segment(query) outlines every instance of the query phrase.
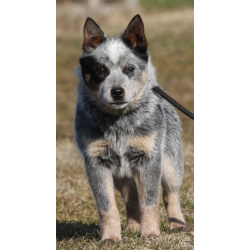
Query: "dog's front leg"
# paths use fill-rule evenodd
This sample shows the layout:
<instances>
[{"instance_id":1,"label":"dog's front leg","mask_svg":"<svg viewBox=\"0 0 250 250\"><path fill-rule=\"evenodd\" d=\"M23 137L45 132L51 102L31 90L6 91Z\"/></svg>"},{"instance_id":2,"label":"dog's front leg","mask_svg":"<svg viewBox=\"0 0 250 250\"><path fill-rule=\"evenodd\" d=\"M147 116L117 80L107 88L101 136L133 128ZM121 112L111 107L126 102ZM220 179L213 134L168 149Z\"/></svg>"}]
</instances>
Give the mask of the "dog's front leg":
<instances>
[{"instance_id":1,"label":"dog's front leg","mask_svg":"<svg viewBox=\"0 0 250 250\"><path fill-rule=\"evenodd\" d=\"M141 223L141 237L147 237L156 236L160 235L160 231L159 220L160 222L159 211L160 190L161 184L161 166L160 162L154 161L148 161L145 165L140 167L139 172L139 181L140 201Z\"/></svg>"},{"instance_id":2,"label":"dog's front leg","mask_svg":"<svg viewBox=\"0 0 250 250\"><path fill-rule=\"evenodd\" d=\"M103 166L99 165L92 166L86 167L89 180L96 202L100 218L100 226L102 238L101 241L111 241L115 242L121 240L121 229L120 218L115 199L113 179L111 170Z\"/></svg>"}]
</instances>

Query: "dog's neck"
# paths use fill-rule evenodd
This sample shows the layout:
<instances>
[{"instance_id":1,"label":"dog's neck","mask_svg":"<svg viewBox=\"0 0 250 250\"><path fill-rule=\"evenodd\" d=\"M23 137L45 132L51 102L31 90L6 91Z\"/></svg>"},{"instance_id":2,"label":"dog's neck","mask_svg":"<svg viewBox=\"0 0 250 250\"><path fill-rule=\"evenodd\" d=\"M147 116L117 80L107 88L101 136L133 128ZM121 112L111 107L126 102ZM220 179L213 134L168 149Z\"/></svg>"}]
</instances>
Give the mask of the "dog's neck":
<instances>
[{"instance_id":1,"label":"dog's neck","mask_svg":"<svg viewBox=\"0 0 250 250\"><path fill-rule=\"evenodd\" d=\"M85 100L82 102L79 100L78 104L83 103L82 107L81 105L77 107L82 110L85 114L89 124L90 122L93 127L97 127L103 131L106 131L115 124L118 125L120 130L125 130L129 127L135 129L143 124L148 122L157 108L158 102L158 97L150 90L147 89L148 93L143 93L145 98L141 99L137 102L130 106L125 110L118 110L117 114L106 112L104 111L103 107L101 108L92 100L90 96L79 92L79 98L83 98ZM129 119L132 115L135 119ZM134 121L134 123L131 122Z\"/></svg>"}]
</instances>

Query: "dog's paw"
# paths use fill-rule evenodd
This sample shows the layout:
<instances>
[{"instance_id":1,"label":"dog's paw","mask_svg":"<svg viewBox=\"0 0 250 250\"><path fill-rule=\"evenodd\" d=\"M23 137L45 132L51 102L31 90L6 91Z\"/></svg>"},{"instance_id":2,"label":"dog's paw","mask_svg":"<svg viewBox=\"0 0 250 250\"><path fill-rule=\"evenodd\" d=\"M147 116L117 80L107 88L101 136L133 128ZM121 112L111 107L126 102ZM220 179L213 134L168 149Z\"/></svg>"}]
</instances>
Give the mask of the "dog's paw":
<instances>
[{"instance_id":1,"label":"dog's paw","mask_svg":"<svg viewBox=\"0 0 250 250\"><path fill-rule=\"evenodd\" d=\"M143 234L142 233L141 238L158 238L160 235L160 233L150 233L148 234Z\"/></svg>"},{"instance_id":2,"label":"dog's paw","mask_svg":"<svg viewBox=\"0 0 250 250\"><path fill-rule=\"evenodd\" d=\"M130 231L135 232L140 230L140 224L138 223L128 223L126 229L126 230Z\"/></svg>"},{"instance_id":3,"label":"dog's paw","mask_svg":"<svg viewBox=\"0 0 250 250\"><path fill-rule=\"evenodd\" d=\"M144 231L146 230L142 230L141 237L142 238L155 238L160 236L160 231L156 231L148 230Z\"/></svg>"},{"instance_id":4,"label":"dog's paw","mask_svg":"<svg viewBox=\"0 0 250 250\"><path fill-rule=\"evenodd\" d=\"M188 228L183 218L183 220L182 220L174 218L169 218L170 226L170 231L173 232L184 232L188 230Z\"/></svg>"},{"instance_id":5,"label":"dog's paw","mask_svg":"<svg viewBox=\"0 0 250 250\"><path fill-rule=\"evenodd\" d=\"M106 238L102 238L101 243L103 244L110 243L114 243L118 242L122 240L121 237L122 236L111 236Z\"/></svg>"},{"instance_id":6,"label":"dog's paw","mask_svg":"<svg viewBox=\"0 0 250 250\"><path fill-rule=\"evenodd\" d=\"M187 232L188 231L188 227L185 225L180 225L182 226L178 225L172 225L172 228L171 226L170 230L172 233Z\"/></svg>"}]
</instances>

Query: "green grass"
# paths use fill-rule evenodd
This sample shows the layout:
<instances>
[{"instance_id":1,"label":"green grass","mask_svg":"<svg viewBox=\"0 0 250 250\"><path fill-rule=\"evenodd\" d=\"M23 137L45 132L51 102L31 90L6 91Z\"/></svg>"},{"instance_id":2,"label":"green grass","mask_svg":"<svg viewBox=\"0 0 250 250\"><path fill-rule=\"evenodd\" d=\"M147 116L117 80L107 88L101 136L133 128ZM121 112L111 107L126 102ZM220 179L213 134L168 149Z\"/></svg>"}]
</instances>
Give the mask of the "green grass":
<instances>
[{"instance_id":1,"label":"green grass","mask_svg":"<svg viewBox=\"0 0 250 250\"><path fill-rule=\"evenodd\" d=\"M140 4L145 7L149 9L156 8L161 8L171 9L178 8L189 7L193 7L194 5L194 0L153 0L155 1L149 0L140 0Z\"/></svg>"},{"instance_id":2,"label":"green grass","mask_svg":"<svg viewBox=\"0 0 250 250\"><path fill-rule=\"evenodd\" d=\"M117 205L120 212L122 227L122 242L111 245L100 245L101 236L98 226L98 215L93 196L86 175L83 161L76 148L73 137L74 133L74 119L77 94L77 79L75 75L75 71L81 51L82 39L82 27L87 15L93 16L87 12L80 15L68 14L73 12L66 12L67 16L61 13L58 7L57 24L57 142L57 194L56 203L57 207L56 222L57 227L56 242L58 249L112 249L193 249L194 239L194 221L193 166L193 136L194 132L193 121L181 114L183 129L183 148L185 160L185 174L181 194L181 203L184 216L190 231L186 233L170 233L166 212L162 203L160 204L161 224L161 236L157 239L141 239L138 233L125 232L126 218L126 212L120 194L116 193ZM159 81L171 96L193 112L193 43L193 13L192 9L173 10L169 12L164 11L159 12L147 10L140 12L145 24L147 38L152 59L158 73ZM105 17L105 21L99 16L94 17L106 33L111 36L120 34L130 20L127 14L120 11L119 16L119 21L114 22L114 16Z\"/></svg>"}]
</instances>

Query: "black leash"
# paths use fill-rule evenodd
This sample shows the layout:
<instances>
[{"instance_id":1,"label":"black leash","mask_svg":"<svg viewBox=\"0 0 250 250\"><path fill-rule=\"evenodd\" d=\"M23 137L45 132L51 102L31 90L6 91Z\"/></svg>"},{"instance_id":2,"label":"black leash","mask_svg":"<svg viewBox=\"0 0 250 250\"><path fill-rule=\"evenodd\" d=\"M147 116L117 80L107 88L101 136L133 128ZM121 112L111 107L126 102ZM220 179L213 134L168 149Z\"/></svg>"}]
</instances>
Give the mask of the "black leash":
<instances>
[{"instance_id":1,"label":"black leash","mask_svg":"<svg viewBox=\"0 0 250 250\"><path fill-rule=\"evenodd\" d=\"M156 86L157 87L153 87L153 90L156 92L169 102L178 109L190 118L194 120L194 114L192 113L177 102L163 91L160 87Z\"/></svg>"}]
</instances>

